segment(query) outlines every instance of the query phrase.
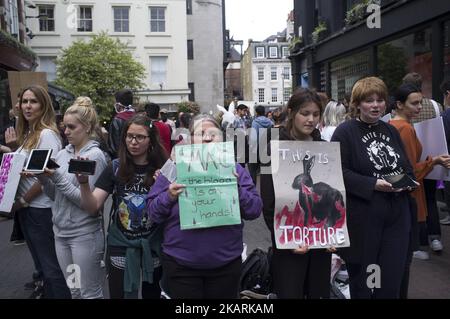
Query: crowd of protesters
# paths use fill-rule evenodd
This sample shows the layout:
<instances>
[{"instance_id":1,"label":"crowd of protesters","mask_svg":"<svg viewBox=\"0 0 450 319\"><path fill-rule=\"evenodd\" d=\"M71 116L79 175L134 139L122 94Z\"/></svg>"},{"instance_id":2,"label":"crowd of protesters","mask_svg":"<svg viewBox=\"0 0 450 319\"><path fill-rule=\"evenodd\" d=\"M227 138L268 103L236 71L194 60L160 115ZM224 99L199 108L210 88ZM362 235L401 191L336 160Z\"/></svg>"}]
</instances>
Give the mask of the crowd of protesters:
<instances>
[{"instance_id":1,"label":"crowd of protesters","mask_svg":"<svg viewBox=\"0 0 450 319\"><path fill-rule=\"evenodd\" d=\"M185 187L159 173L166 161L174 160L174 145L216 143L229 138L228 129L232 128L236 155L236 174L242 220L251 220L263 215L272 239L273 253L271 264L272 291L280 298L330 298L330 277L332 253L338 254L345 262L349 277L351 299L407 298L411 258L429 259L426 246L435 252L441 252L440 224L450 225L450 216L439 221L436 204L436 181L424 179L436 164L450 169L450 155L424 154L412 123L442 115L446 138L450 140L450 79L443 82L444 107L422 95L420 74L407 74L396 92L388 92L385 82L375 77L362 78L354 84L351 94L340 102L331 100L323 93L301 87L294 91L286 107L267 112L263 106L256 106L253 118L248 106L239 103L231 110L233 121L218 121L210 115L182 113L172 122L167 110L154 103L147 103L141 113L134 108L132 91L125 89L115 93L114 115L106 138L101 132L95 107L89 97L78 97L60 118L58 123L49 95L44 88L34 84L22 90L11 112L13 123L5 133L6 145L0 145L0 153L16 152L28 156L33 148L50 148L59 169L45 169L44 174L23 173L11 213L14 218L12 241L25 240L31 254L35 269L33 282L43 298L105 298L104 283L107 277L110 298L139 298L159 299L162 293L174 298L238 298L243 244L243 224L196 230L181 230L178 197ZM273 176L258 170L271 165L258 156L263 153L270 154L270 139L293 141L339 141L346 194L347 223L351 246L347 248L309 249L306 245L295 249L277 249L273 231L275 199ZM395 167L387 163L382 167L376 167L367 152L367 142L386 142L395 159ZM417 189L396 189L381 177L399 172L408 175L420 185ZM96 162L95 175L69 174L69 159L88 159ZM380 288L370 289L367 285L367 265L378 264L382 272ZM76 264L82 269L78 287L68 287L68 266ZM392 108L391 121L383 121L390 99ZM103 211L104 204L112 194L112 212ZM104 225L104 215L109 215L110 225ZM448 196L450 187L446 181L445 188ZM245 147L240 148L240 135ZM450 207L450 195L446 199Z\"/></svg>"}]
</instances>

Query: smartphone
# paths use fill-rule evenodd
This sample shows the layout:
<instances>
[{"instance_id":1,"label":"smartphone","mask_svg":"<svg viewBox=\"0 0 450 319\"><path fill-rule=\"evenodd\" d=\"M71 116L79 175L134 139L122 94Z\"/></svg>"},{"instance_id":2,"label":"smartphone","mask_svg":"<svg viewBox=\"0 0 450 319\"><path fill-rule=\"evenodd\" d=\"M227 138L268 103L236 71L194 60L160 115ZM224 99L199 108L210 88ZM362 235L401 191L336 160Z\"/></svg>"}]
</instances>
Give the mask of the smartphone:
<instances>
[{"instance_id":1,"label":"smartphone","mask_svg":"<svg viewBox=\"0 0 450 319\"><path fill-rule=\"evenodd\" d=\"M68 172L71 173L75 174L90 175L94 175L95 173L96 166L96 162L91 160L87 160L71 159L69 162Z\"/></svg>"},{"instance_id":2,"label":"smartphone","mask_svg":"<svg viewBox=\"0 0 450 319\"><path fill-rule=\"evenodd\" d=\"M52 149L35 149L31 150L30 155L26 164L24 170L31 173L43 173L45 168L46 168L49 161L52 153Z\"/></svg>"},{"instance_id":3,"label":"smartphone","mask_svg":"<svg viewBox=\"0 0 450 319\"><path fill-rule=\"evenodd\" d=\"M51 157L48 161L47 165L46 167L50 169L56 169L60 167Z\"/></svg>"}]
</instances>

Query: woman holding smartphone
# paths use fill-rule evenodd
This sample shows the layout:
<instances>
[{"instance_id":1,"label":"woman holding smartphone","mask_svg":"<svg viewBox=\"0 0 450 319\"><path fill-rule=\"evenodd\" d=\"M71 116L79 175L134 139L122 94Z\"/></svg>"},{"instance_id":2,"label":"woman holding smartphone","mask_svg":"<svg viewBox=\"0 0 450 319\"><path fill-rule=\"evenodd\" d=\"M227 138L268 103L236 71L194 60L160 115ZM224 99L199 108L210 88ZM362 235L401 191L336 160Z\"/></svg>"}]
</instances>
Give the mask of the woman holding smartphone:
<instances>
[{"instance_id":1,"label":"woman holding smartphone","mask_svg":"<svg viewBox=\"0 0 450 319\"><path fill-rule=\"evenodd\" d=\"M145 114L138 114L125 123L119 143L119 157L104 169L97 181L93 190L86 184L87 175L78 175L81 192L81 201L86 210L93 213L99 210L104 204L109 195L113 194L113 201L107 240L107 258L106 263L108 271L109 292L112 299L137 298L139 289L142 284L142 298L147 299L159 299L161 292L159 285L162 270L159 259L159 255L161 240L161 227L153 222L149 217L146 204L148 195L154 181L153 177L157 169L161 168L167 159L167 155L160 142L157 128Z\"/></svg>"},{"instance_id":2,"label":"woman holding smartphone","mask_svg":"<svg viewBox=\"0 0 450 319\"><path fill-rule=\"evenodd\" d=\"M37 269L42 272L44 292L43 298L70 298L70 293L56 257L51 208L53 203L49 197L42 192L41 183L33 176L22 176L20 181L16 199L12 212L18 211L20 224ZM31 150L38 148L52 149L52 154L57 154L61 147L61 141L55 121L55 115L50 97L45 89L41 86L33 85L24 89L20 97L20 110L17 121L17 141L19 146L17 152L28 157Z\"/></svg>"},{"instance_id":3,"label":"woman holding smartphone","mask_svg":"<svg viewBox=\"0 0 450 319\"><path fill-rule=\"evenodd\" d=\"M46 169L47 174L38 177L44 186L45 193L54 200L52 207L56 249L59 264L69 282L68 277L75 275L74 285L70 286L73 299L96 299L103 298L104 272L102 266L104 250L104 239L102 227L102 219L98 210L90 212L82 207L80 185L75 174L68 173L70 160L82 157L96 162L96 172L85 181L87 187L94 188L94 184L107 164L105 157L96 140L97 137L95 133L98 120L97 114L90 98L86 97L78 97L72 106L68 108L64 115L65 134L69 144L56 155L56 162L60 167L55 170Z\"/></svg>"}]
</instances>

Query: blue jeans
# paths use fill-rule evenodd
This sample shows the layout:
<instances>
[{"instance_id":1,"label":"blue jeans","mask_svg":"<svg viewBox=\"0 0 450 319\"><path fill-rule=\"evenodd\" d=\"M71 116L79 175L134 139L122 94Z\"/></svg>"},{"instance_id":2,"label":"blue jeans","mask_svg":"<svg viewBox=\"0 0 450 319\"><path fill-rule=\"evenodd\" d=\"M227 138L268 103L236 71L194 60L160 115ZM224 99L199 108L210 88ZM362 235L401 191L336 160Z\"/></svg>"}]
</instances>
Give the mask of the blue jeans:
<instances>
[{"instance_id":1,"label":"blue jeans","mask_svg":"<svg viewBox=\"0 0 450 319\"><path fill-rule=\"evenodd\" d=\"M31 253L42 273L44 284L44 297L56 299L71 299L71 294L57 260L53 230L52 215L51 208L38 208L28 207L19 210L19 220L25 236L26 241Z\"/></svg>"}]
</instances>

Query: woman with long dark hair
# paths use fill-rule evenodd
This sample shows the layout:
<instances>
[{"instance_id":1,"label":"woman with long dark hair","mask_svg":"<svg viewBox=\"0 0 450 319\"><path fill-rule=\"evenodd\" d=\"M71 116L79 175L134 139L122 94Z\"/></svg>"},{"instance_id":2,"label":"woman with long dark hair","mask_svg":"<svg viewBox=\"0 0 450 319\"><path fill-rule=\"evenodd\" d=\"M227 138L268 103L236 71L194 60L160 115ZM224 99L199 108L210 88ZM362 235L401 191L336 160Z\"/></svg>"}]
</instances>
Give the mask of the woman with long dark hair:
<instances>
[{"instance_id":1,"label":"woman with long dark hair","mask_svg":"<svg viewBox=\"0 0 450 319\"><path fill-rule=\"evenodd\" d=\"M109 289L111 298L137 298L140 286L142 282L142 297L146 299L158 299L160 295L159 281L162 273L159 258L159 254L161 238L161 227L151 220L147 211L147 198L153 184L155 171L162 167L168 157L165 150L160 142L157 128L145 114L138 114L126 122L121 135L119 151L119 158L114 160L103 172L95 184L96 188L92 192L87 183L87 176L77 176L80 183L83 206L90 212L95 212L101 209L109 195L113 195L111 222L108 232L107 241L107 261Z\"/></svg>"}]
</instances>

